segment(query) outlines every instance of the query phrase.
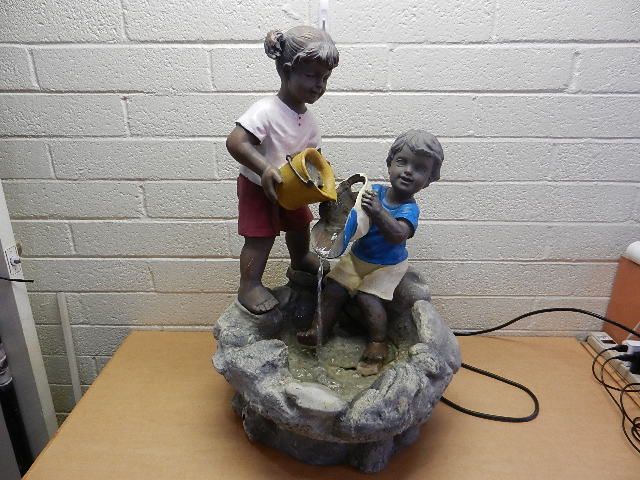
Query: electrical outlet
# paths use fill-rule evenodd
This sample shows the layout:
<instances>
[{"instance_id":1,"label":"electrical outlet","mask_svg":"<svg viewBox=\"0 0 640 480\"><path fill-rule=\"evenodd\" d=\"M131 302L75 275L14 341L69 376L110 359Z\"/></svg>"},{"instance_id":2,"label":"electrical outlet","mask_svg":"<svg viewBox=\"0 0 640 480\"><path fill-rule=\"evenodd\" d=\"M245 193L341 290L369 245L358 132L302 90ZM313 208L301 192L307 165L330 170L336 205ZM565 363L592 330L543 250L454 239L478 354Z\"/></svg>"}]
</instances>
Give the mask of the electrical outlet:
<instances>
[{"instance_id":1,"label":"electrical outlet","mask_svg":"<svg viewBox=\"0 0 640 480\"><path fill-rule=\"evenodd\" d=\"M17 245L13 245L5 249L4 252L5 260L9 274L11 278L18 276L22 274L21 258L20 257L19 250Z\"/></svg>"},{"instance_id":2,"label":"electrical outlet","mask_svg":"<svg viewBox=\"0 0 640 480\"><path fill-rule=\"evenodd\" d=\"M591 332L587 338L587 342L594 350L597 354L606 349L618 345L606 332ZM607 365L611 365L624 380L629 383L640 383L640 375L634 374L630 371L631 362L627 361L612 360ZM623 355L623 352L611 351L603 354L600 356L605 360L615 356Z\"/></svg>"}]
</instances>

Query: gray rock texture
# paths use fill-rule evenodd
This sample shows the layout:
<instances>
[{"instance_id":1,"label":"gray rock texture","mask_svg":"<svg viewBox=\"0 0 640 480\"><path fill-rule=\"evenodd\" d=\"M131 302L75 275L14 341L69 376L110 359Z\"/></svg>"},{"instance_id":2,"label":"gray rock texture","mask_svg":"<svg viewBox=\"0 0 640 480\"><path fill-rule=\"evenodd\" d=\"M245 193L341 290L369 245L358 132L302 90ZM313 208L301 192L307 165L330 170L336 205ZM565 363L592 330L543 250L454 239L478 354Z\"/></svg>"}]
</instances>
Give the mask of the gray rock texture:
<instances>
[{"instance_id":1,"label":"gray rock texture","mask_svg":"<svg viewBox=\"0 0 640 480\"><path fill-rule=\"evenodd\" d=\"M213 357L213 365L237 391L232 407L242 419L248 437L279 449L304 462L323 465L345 463L367 472L379 471L385 466L393 453L418 438L420 424L429 418L436 403L460 366L460 355L457 341L432 304L425 281L410 268L389 305L389 336L395 353L378 375L364 379L351 369L350 363L354 348L361 348L362 339L358 337L336 337L317 353L300 347L295 340L295 326L276 311L268 317L253 315L235 303L228 307L214 327L214 335L218 341L217 350ZM283 295L279 298L295 298L295 295Z\"/></svg>"}]
</instances>

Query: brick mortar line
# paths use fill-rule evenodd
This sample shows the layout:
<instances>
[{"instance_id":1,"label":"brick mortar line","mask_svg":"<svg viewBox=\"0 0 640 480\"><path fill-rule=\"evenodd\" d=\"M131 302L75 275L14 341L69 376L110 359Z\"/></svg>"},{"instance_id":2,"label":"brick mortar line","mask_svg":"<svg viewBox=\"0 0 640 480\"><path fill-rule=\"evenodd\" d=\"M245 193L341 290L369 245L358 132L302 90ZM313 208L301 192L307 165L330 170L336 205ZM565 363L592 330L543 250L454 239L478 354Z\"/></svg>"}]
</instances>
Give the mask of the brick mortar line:
<instances>
[{"instance_id":1,"label":"brick mortar line","mask_svg":"<svg viewBox=\"0 0 640 480\"><path fill-rule=\"evenodd\" d=\"M143 264L147 262L181 263L193 263L200 262L204 264L215 264L232 261L236 262L239 258L225 257L159 257L155 256L145 257L124 257L120 256L100 257L91 257L83 258L50 256L52 257L24 257L27 261L54 261L77 262L85 261L104 262L108 262L119 261L123 263L132 263ZM419 260L410 258L410 264L440 264L444 265L457 264L473 265L478 264L484 265L488 264L495 265L599 265L617 266L617 260L611 259L607 259L599 260L595 259L585 260L553 260L535 259L527 260L523 259L505 260L473 260L469 259L451 260L437 260L429 259ZM284 257L281 259L274 259L281 263L287 263L288 259Z\"/></svg>"},{"instance_id":2,"label":"brick mortar line","mask_svg":"<svg viewBox=\"0 0 640 480\"><path fill-rule=\"evenodd\" d=\"M27 142L34 141L38 142L55 141L62 143L105 142L207 142L218 144L224 143L227 137L222 135L200 136L160 136L146 135L126 136L93 136L89 135L77 136L49 136L45 135L33 136L28 135L18 136L0 135L0 143L9 141L16 142ZM517 136L510 137L494 136L439 136L438 139L443 143L499 143L520 144L538 143L561 144L583 144L587 145L606 144L640 144L640 137L545 137L541 136L537 137ZM363 143L367 142L384 143L393 142L396 137L383 135L377 136L348 136L322 135L323 142L336 143Z\"/></svg>"},{"instance_id":3,"label":"brick mortar line","mask_svg":"<svg viewBox=\"0 0 640 480\"><path fill-rule=\"evenodd\" d=\"M35 60L32 49L27 49L27 54L29 58L29 68L31 79L36 86L38 91L42 89L40 83L38 76Z\"/></svg>"},{"instance_id":4,"label":"brick mortar line","mask_svg":"<svg viewBox=\"0 0 640 480\"><path fill-rule=\"evenodd\" d=\"M154 291L149 291L152 293L178 295L237 295L237 288L232 291L221 291L199 290L176 290ZM69 290L65 290L65 294L83 295L102 294L131 294L146 293L146 292L130 290L118 291L95 291L89 290L85 291ZM54 294L58 291L50 290L44 290L42 291L36 291L30 293L45 295ZM55 327L59 328L60 324L50 324L36 324L40 326ZM595 295L592 297L579 297L582 299L592 298L597 299L601 299L603 295ZM519 295L506 295L501 298L519 298ZM541 294L540 298L555 297L554 295L545 294ZM286 283L287 279L283 273L282 278L282 286ZM460 297L467 297L467 295L460 295ZM434 295L434 297L439 295Z\"/></svg>"},{"instance_id":5,"label":"brick mortar line","mask_svg":"<svg viewBox=\"0 0 640 480\"><path fill-rule=\"evenodd\" d=\"M633 49L640 48L640 42L599 43L570 43L502 42L472 43L455 43L443 44L433 43L399 42L395 41L385 43L336 43L338 49L354 50L361 49L390 49L390 51L401 50L467 50L471 51L484 50L529 50L533 49L556 50L565 50L578 48L587 50L592 49ZM136 50L196 50L263 50L263 42L238 44L228 43L215 44L199 43L183 44L168 42L156 42L154 43L114 43L92 44L77 43L55 44L0 44L0 48L15 48L21 46L40 51L49 50Z\"/></svg>"},{"instance_id":6,"label":"brick mortar line","mask_svg":"<svg viewBox=\"0 0 640 480\"><path fill-rule=\"evenodd\" d=\"M207 50L207 62L208 78L210 86L212 91L218 91L218 89L216 85L213 72L214 72L213 64L212 55L210 50Z\"/></svg>"},{"instance_id":7,"label":"brick mortar line","mask_svg":"<svg viewBox=\"0 0 640 480\"><path fill-rule=\"evenodd\" d=\"M151 265L147 265L147 270L149 274L151 281L151 286L153 291L157 291L158 286L157 284L153 270L151 267Z\"/></svg>"},{"instance_id":8,"label":"brick mortar line","mask_svg":"<svg viewBox=\"0 0 640 480\"><path fill-rule=\"evenodd\" d=\"M67 357L66 356L62 354L44 354L42 355L45 359L50 358L58 358L62 359ZM93 356L91 355L78 355L79 358L93 358ZM55 324L37 324L40 326L45 326L47 325L52 326Z\"/></svg>"},{"instance_id":9,"label":"brick mortar line","mask_svg":"<svg viewBox=\"0 0 640 480\"><path fill-rule=\"evenodd\" d=\"M0 48L21 46L28 47L57 49L78 48L129 48L133 47L146 48L232 48L262 48L262 42L254 40L234 40L224 39L207 41L197 40L136 40L122 41L115 43L83 41L53 41L49 42L7 41L0 42ZM557 47L562 48L577 47L612 48L640 46L640 40L616 39L601 40L593 39L578 40L574 39L558 40L559 39L537 40L526 39L520 40L506 39L497 41L484 40L480 41L472 41L464 40L443 42L393 41L395 45L402 47L441 48L460 48L473 49L489 47L517 48L522 47ZM371 48L388 46L390 42L370 41L360 42L337 42L336 47L341 48Z\"/></svg>"},{"instance_id":10,"label":"brick mortar line","mask_svg":"<svg viewBox=\"0 0 640 480\"><path fill-rule=\"evenodd\" d=\"M640 222L640 191L638 191L638 192L633 210L631 213L631 215L636 218L634 218L630 219L634 221Z\"/></svg>"},{"instance_id":11,"label":"brick mortar line","mask_svg":"<svg viewBox=\"0 0 640 480\"><path fill-rule=\"evenodd\" d=\"M168 325L158 324L139 325L131 324L118 325L104 324L75 324L71 326L80 329L99 327L105 328L123 328L137 330L155 331L158 330L172 330L185 329L190 327L193 328L210 328L213 324L213 320L211 325L206 324L204 325L188 325L166 324ZM89 357L100 356L109 356L102 354L82 354L81 356Z\"/></svg>"},{"instance_id":12,"label":"brick mortar line","mask_svg":"<svg viewBox=\"0 0 640 480\"><path fill-rule=\"evenodd\" d=\"M499 7L498 4L499 0L494 0L492 5L491 20L491 27L489 33L489 41L494 42L497 37L496 32L498 12Z\"/></svg>"},{"instance_id":13,"label":"brick mortar line","mask_svg":"<svg viewBox=\"0 0 640 480\"><path fill-rule=\"evenodd\" d=\"M566 91L574 94L581 93L578 89L577 85L578 79L578 71L580 66L581 56L582 51L578 50L573 53L570 71L569 81L567 82Z\"/></svg>"},{"instance_id":14,"label":"brick mortar line","mask_svg":"<svg viewBox=\"0 0 640 480\"><path fill-rule=\"evenodd\" d=\"M57 180L58 178L55 167L55 163L53 158L53 154L51 146L48 142L45 145L51 171L54 180Z\"/></svg>"},{"instance_id":15,"label":"brick mortar line","mask_svg":"<svg viewBox=\"0 0 640 480\"><path fill-rule=\"evenodd\" d=\"M73 224L69 222L65 222L65 223L68 227L70 235L71 242L71 246L73 255L80 255L82 254L78 252L75 239L74 225Z\"/></svg>"},{"instance_id":16,"label":"brick mortar line","mask_svg":"<svg viewBox=\"0 0 640 480\"><path fill-rule=\"evenodd\" d=\"M55 387L73 387L71 386L73 385L69 384L49 383L50 386ZM55 354L51 355L44 355L42 356L57 357L64 356L66 359L66 356L62 355ZM77 355L84 357L89 358L93 357L93 355ZM89 387L90 385L81 384L82 387Z\"/></svg>"},{"instance_id":17,"label":"brick mortar line","mask_svg":"<svg viewBox=\"0 0 640 480\"><path fill-rule=\"evenodd\" d=\"M0 135L0 142L7 141L63 141L67 142L126 141L203 141L222 142L226 141L226 136L216 135L167 135L163 136L143 135L128 136L118 135L101 136L91 135L34 135L30 134L20 135ZM546 142L553 143L594 144L612 143L623 144L633 144L640 143L640 137L560 137L538 136L451 136L443 135L438 137L442 142L477 143L541 143ZM359 136L349 135L351 136L328 135L322 137L323 141L346 142L365 142L369 141L390 142L395 141L395 136L370 136L365 135Z\"/></svg>"},{"instance_id":18,"label":"brick mortar line","mask_svg":"<svg viewBox=\"0 0 640 480\"><path fill-rule=\"evenodd\" d=\"M547 300L562 300L566 299L579 300L609 300L609 296L597 296L589 297L579 296L537 295L533 296L529 295L433 295L432 298L441 299L456 299L460 298L477 299L501 299L506 298L515 300L519 299L534 300L539 298L543 298ZM99 292L90 292L84 291L82 292L64 292L68 295L73 295L77 296L86 295L99 295L103 296L110 295L131 295L155 297L156 296L174 296L181 295L186 292L176 293L158 292L154 291L134 292L115 292L111 291ZM209 296L212 293L189 293L186 295ZM48 326L59 326L59 323L40 323L37 325ZM44 294L37 292L30 292L30 295L54 295L52 294ZM229 296L236 295L234 293L222 294L223 295Z\"/></svg>"},{"instance_id":19,"label":"brick mortar line","mask_svg":"<svg viewBox=\"0 0 640 480\"><path fill-rule=\"evenodd\" d=\"M123 118L124 122L125 130L127 136L131 136L130 120L129 116L128 105L128 97L124 96L123 95L120 99L122 107Z\"/></svg>"},{"instance_id":20,"label":"brick mortar line","mask_svg":"<svg viewBox=\"0 0 640 480\"><path fill-rule=\"evenodd\" d=\"M46 222L56 221L71 222L110 222L146 219L145 217L72 217L62 218L33 216L35 217L15 217L11 221L27 221L31 222L35 221ZM579 220L574 222L562 221L541 221L540 224L545 224L550 226L557 225L567 225L571 224L582 225L622 225L620 224L634 225L638 224L640 220L633 219L622 222L618 221L610 222L598 220ZM208 220L224 222L233 222L237 221L237 217L206 217L200 216L198 217L149 217L149 219L154 219L166 221L170 221L175 220L179 222L190 221ZM531 220L497 220L484 220L468 221L471 223L498 222L518 224L532 224ZM419 220L426 222L430 221L449 222L459 222L464 220L457 218L445 218L437 219L425 217Z\"/></svg>"},{"instance_id":21,"label":"brick mortar line","mask_svg":"<svg viewBox=\"0 0 640 480\"><path fill-rule=\"evenodd\" d=\"M561 87L557 89L501 90L489 90L485 89L471 90L462 90L458 89L450 90L360 90L356 89L334 90L326 93L326 97L362 97L366 96L379 97L414 97L418 96L429 97L443 96L456 97L537 98L571 98L575 99L596 98L633 98L640 97L640 91L628 92L580 92L572 93L564 91ZM31 91L19 90L0 90L0 96L33 97L49 96L53 97L78 96L94 97L109 96L113 97L125 95L129 98L146 97L144 98L176 99L194 97L227 96L259 96L274 95L274 90L229 90L207 91L184 91L173 93L166 91L143 91L119 89L115 90L35 90Z\"/></svg>"},{"instance_id":22,"label":"brick mortar line","mask_svg":"<svg viewBox=\"0 0 640 480\"><path fill-rule=\"evenodd\" d=\"M142 211L143 217L149 218L148 211L147 198L145 189L145 185L146 184L142 183L137 185L140 193Z\"/></svg>"},{"instance_id":23,"label":"brick mortar line","mask_svg":"<svg viewBox=\"0 0 640 480\"><path fill-rule=\"evenodd\" d=\"M120 22L121 28L121 33L123 37L126 41L131 41L131 40L128 34L127 28L126 15L127 9L126 9L124 4L124 0L119 0L120 16L121 24Z\"/></svg>"},{"instance_id":24,"label":"brick mortar line","mask_svg":"<svg viewBox=\"0 0 640 480\"><path fill-rule=\"evenodd\" d=\"M563 260L556 258L547 259L533 258L490 258L472 259L448 258L440 256L436 258L411 256L410 263L435 263L480 264L520 264L525 265L536 264L545 265L549 264L568 265L591 265L614 264L618 261L618 257L601 259L575 259L562 264ZM71 260L86 261L120 261L125 262L130 261L139 263L144 261L161 262L186 262L193 261L205 263L224 262L238 262L240 257L188 256L181 256L177 257L174 255L146 257L127 254L106 256L102 257L86 254L78 254L74 256L59 257L39 256L30 256L27 260L36 261L67 261ZM273 255L270 259L285 263L289 262L289 258L285 256L279 256Z\"/></svg>"},{"instance_id":25,"label":"brick mortar line","mask_svg":"<svg viewBox=\"0 0 640 480\"><path fill-rule=\"evenodd\" d=\"M105 220L101 219L31 219L25 218L11 219L11 223L42 223L83 224L118 224L141 225L154 224L163 225L167 224L176 225L214 225L218 226L227 225L235 225L237 218L230 219L200 218L195 219L169 218L139 218ZM638 221L619 221L613 222L591 221L577 221L573 222L563 221L552 222L548 221L522 221L478 220L464 220L428 219L423 222L426 226L441 225L456 225L465 226L472 225L495 226L508 226L512 225L527 226L582 226L586 227L597 225L612 227L626 226L633 227L638 227Z\"/></svg>"},{"instance_id":26,"label":"brick mortar line","mask_svg":"<svg viewBox=\"0 0 640 480\"><path fill-rule=\"evenodd\" d=\"M152 179L154 180L136 178L132 179L111 178L101 179L85 179L81 178L69 179L15 178L15 179L2 179L3 184L23 185L30 184L50 184L54 185L63 183L74 184L131 184L140 186L161 184L166 185L189 184L196 185L200 184L204 186L212 184L219 185L236 185L236 179L212 179L208 180L198 179ZM494 185L516 185L521 186L525 185L568 186L609 186L632 185L640 186L640 180L550 180L546 179L536 180L451 180L443 179L438 182L439 185ZM385 179L371 176L370 180L389 183Z\"/></svg>"}]
</instances>

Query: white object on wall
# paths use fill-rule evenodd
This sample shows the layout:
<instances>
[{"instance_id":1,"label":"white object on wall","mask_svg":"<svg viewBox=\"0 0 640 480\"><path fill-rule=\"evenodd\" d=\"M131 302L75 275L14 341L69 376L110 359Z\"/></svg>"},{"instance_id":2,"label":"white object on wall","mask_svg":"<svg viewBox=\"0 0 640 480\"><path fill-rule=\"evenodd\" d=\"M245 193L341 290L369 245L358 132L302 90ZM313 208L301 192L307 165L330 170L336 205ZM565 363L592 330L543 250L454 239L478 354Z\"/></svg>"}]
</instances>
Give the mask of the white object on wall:
<instances>
[{"instance_id":1,"label":"white object on wall","mask_svg":"<svg viewBox=\"0 0 640 480\"><path fill-rule=\"evenodd\" d=\"M318 23L318 28L323 30L328 31L329 6L329 0L319 0Z\"/></svg>"},{"instance_id":2,"label":"white object on wall","mask_svg":"<svg viewBox=\"0 0 640 480\"><path fill-rule=\"evenodd\" d=\"M637 264L640 264L640 241L635 241L628 246L624 255L626 258L632 261Z\"/></svg>"}]
</instances>

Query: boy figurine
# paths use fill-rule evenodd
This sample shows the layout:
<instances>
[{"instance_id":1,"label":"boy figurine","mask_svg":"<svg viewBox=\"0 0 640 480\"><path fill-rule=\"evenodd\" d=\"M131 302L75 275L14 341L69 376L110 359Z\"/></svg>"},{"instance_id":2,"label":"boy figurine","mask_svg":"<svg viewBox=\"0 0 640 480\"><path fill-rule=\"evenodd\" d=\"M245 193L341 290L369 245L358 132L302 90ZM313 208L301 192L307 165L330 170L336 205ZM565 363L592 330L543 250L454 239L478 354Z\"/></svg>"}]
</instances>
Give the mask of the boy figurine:
<instances>
[{"instance_id":1,"label":"boy figurine","mask_svg":"<svg viewBox=\"0 0 640 480\"><path fill-rule=\"evenodd\" d=\"M377 184L372 185L372 190L364 193L362 199L362 209L370 217L371 225L367 234L354 243L351 250L327 276L327 284L322 293L321 304L321 318L316 318L309 330L298 333L297 338L302 345L315 346L318 341L325 343L335 323L336 315L351 295L362 309L369 338L357 370L363 375L371 375L379 372L388 353L387 336L387 316L383 302L392 300L394 292L408 268L408 252L406 248L406 240L414 235L418 223L419 209L413 195L440 178L440 171L444 156L441 145L435 136L423 130L410 130L398 137L391 146L387 159L390 187Z\"/></svg>"}]
</instances>

